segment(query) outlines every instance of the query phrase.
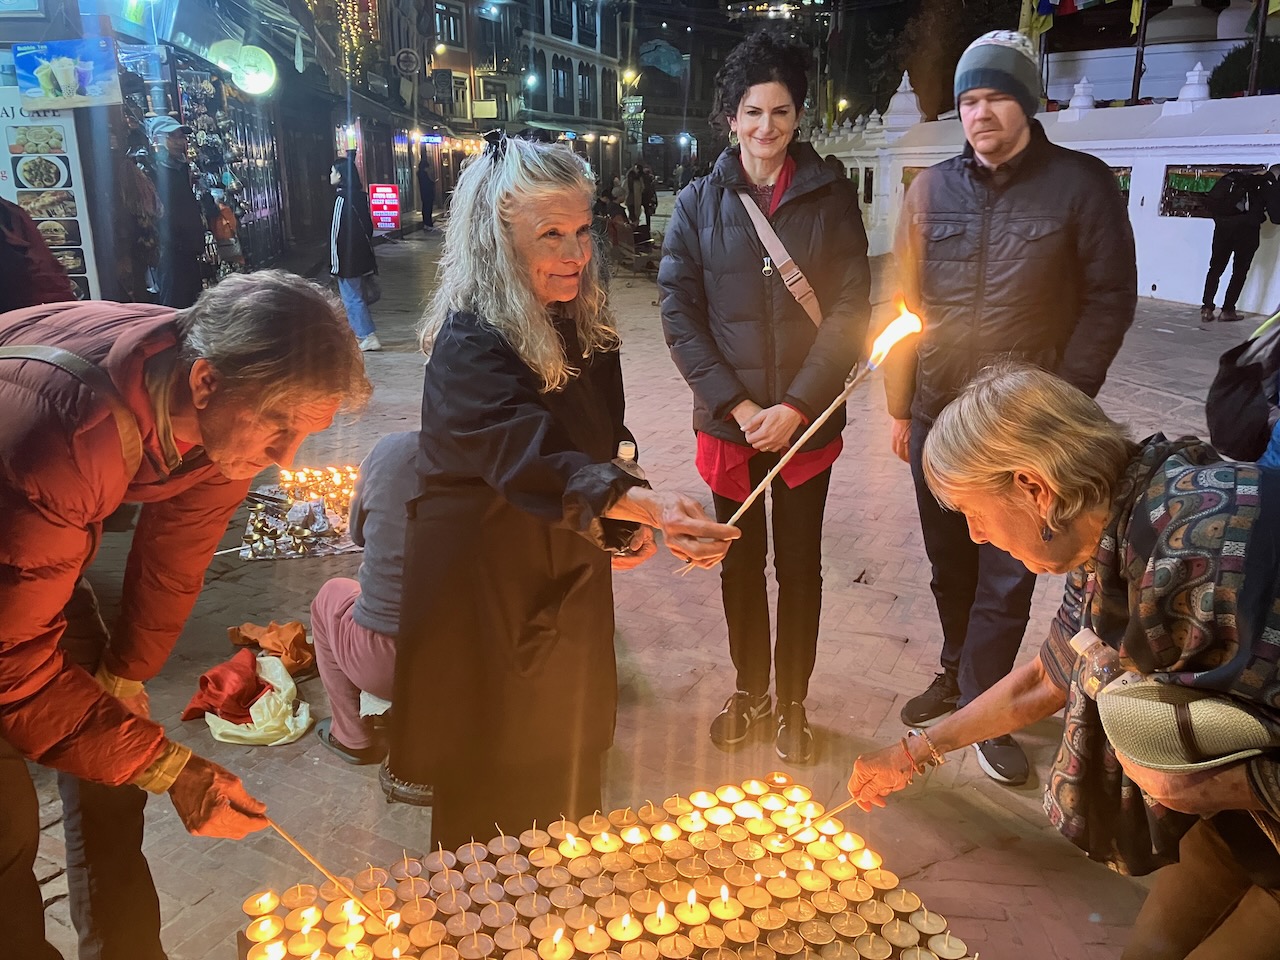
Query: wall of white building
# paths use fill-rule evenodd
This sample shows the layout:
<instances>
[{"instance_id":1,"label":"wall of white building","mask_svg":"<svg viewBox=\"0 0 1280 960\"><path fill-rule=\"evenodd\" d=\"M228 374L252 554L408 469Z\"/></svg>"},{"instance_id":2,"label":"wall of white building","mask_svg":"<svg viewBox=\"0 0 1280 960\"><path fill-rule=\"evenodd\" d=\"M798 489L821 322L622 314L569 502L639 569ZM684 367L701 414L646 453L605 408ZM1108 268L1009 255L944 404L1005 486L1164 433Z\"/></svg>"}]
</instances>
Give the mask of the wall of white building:
<instances>
[{"instance_id":1,"label":"wall of white building","mask_svg":"<svg viewBox=\"0 0 1280 960\"><path fill-rule=\"evenodd\" d=\"M1199 305L1214 226L1210 219L1161 216L1159 210L1167 166L1224 164L1243 165L1280 163L1280 96L1214 100L1185 99L1160 105L1060 111L1037 116L1052 141L1097 156L1113 167L1132 167L1129 213L1136 240L1140 295ZM850 170L857 169L865 203L863 211L873 254L889 253L903 194L903 170L912 167L926 167L959 153L963 146L963 133L957 119L920 123L918 106L906 80L883 117L874 114L865 124L812 137L819 155L837 155ZM1243 311L1269 313L1280 307L1280 227L1267 223L1262 227L1262 243L1238 306ZM873 171L871 196L866 196L867 170Z\"/></svg>"}]
</instances>

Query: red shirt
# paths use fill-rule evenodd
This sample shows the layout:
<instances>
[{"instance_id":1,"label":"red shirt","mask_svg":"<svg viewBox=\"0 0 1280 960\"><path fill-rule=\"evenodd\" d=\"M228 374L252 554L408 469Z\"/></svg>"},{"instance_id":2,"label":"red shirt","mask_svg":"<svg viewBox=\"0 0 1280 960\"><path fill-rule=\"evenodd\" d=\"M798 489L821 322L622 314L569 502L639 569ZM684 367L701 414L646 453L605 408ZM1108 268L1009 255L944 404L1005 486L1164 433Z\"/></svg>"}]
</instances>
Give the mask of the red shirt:
<instances>
[{"instance_id":1,"label":"red shirt","mask_svg":"<svg viewBox=\"0 0 1280 960\"><path fill-rule=\"evenodd\" d=\"M720 439L704 433L697 433L696 466L701 476L715 494L740 503L745 501L753 488L750 478L749 460L759 452L752 447ZM831 467L843 449L843 438L839 436L819 450L797 453L779 474L789 488L794 489ZM773 188L757 187L751 191L751 197L770 218L774 214L794 175L795 161L788 155ZM801 417L807 427L809 421L801 413Z\"/></svg>"}]
</instances>

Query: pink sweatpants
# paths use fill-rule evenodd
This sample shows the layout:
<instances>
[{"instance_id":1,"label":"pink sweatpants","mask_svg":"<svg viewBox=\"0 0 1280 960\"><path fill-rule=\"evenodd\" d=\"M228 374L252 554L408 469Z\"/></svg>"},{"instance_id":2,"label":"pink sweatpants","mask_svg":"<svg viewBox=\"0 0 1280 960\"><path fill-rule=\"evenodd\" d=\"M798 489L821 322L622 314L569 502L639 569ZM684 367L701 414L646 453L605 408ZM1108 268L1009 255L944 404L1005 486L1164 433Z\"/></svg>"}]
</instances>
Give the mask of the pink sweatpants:
<instances>
[{"instance_id":1,"label":"pink sweatpants","mask_svg":"<svg viewBox=\"0 0 1280 960\"><path fill-rule=\"evenodd\" d=\"M319 674L330 702L332 717L331 735L342 744L353 749L360 749L370 745L372 737L368 725L360 718L360 692L365 691L384 700L391 700L395 662L395 639L360 626L352 618L353 605L360 594L359 582L348 578L332 578L323 585L311 604L312 632Z\"/></svg>"}]
</instances>

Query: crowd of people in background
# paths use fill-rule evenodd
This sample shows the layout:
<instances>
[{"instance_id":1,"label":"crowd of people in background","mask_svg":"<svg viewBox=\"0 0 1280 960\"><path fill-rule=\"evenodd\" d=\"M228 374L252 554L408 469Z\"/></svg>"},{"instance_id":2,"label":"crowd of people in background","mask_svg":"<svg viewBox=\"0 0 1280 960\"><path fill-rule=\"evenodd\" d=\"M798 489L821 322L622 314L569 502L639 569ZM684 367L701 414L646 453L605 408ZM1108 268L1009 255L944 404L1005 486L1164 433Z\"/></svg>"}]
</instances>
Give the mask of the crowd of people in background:
<instances>
[{"instance_id":1,"label":"crowd of people in background","mask_svg":"<svg viewBox=\"0 0 1280 960\"><path fill-rule=\"evenodd\" d=\"M764 724L784 762L810 764L820 746L805 703L821 637L823 513L846 422L840 392L866 354L872 275L856 187L796 135L807 97L809 51L762 31L738 45L717 76L716 117L732 138L713 166L680 163L658 279L664 340L693 397L693 456L715 506L650 485L627 427L619 336L594 238L604 229L637 242L658 208L657 178L642 161L604 185L569 147L492 135L457 180L444 233L439 280L420 327L425 363L420 430L382 438L365 462L351 515L353 537L367 549L356 578L325 582L311 606L318 664L333 714L316 729L322 745L352 764L378 764L387 799L432 808L430 848L598 810L618 708L612 577L656 555L655 530L678 560L719 571L734 688L707 733L726 750ZM910 466L943 642L935 681L901 707L902 738L857 760L848 790L868 809L953 752L973 746L985 774L1007 785L1029 778L1014 731L1065 708L1063 740L1044 801L1052 823L1091 857L1129 874L1158 871L1125 960L1270 957L1280 928L1280 760L1280 719L1272 638L1280 627L1280 476L1265 464L1229 462L1196 438L1135 440L1094 401L1133 321L1137 298L1136 253L1123 197L1101 160L1051 143L1035 118L1042 77L1026 37L995 30L965 50L953 79L965 150L919 174L906 193L894 246L903 301L925 326L893 351L885 374L892 451ZM206 290L200 263L208 230L233 258L235 223L195 198L185 157L192 129L167 116L148 121L158 240L150 303L76 303L29 216L0 200L0 268L24 279L0 288L0 396L4 397L0 604L0 807L0 895L12 908L9 941L22 957L53 960L34 872L40 821L27 760L57 768L64 806L72 912L85 956L161 960L159 901L141 848L145 794L167 792L190 833L237 838L267 826L266 812L233 773L194 754L150 719L146 689L181 633L227 523L262 469L290 465L303 439L370 395L362 354L382 349L369 307L381 296L368 201L354 155L334 159L330 269L341 297L281 270L231 277ZM1220 319L1231 322L1264 217L1278 220L1275 170L1226 176L1207 198L1216 227L1201 319L1212 320L1220 275L1236 259ZM83 576L106 517L126 501L144 502L126 571L121 616L109 629ZM1037 575L1066 576L1063 600L1038 657L1014 669ZM463 713L425 688L448 688L470 703L500 689L502 710ZM362 690L394 703L381 726L359 717ZM425 227L433 227L434 170L418 166ZM772 617L766 588L770 541L778 596ZM1202 717L1214 717L1214 750L1195 737ZM777 466L767 497L752 497Z\"/></svg>"}]
</instances>

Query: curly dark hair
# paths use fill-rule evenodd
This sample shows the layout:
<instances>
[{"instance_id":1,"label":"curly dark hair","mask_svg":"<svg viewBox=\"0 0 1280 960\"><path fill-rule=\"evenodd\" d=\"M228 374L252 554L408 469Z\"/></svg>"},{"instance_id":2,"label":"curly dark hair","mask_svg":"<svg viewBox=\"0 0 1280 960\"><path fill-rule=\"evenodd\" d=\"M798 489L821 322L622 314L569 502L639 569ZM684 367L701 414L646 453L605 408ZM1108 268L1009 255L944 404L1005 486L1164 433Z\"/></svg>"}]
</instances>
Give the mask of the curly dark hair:
<instances>
[{"instance_id":1,"label":"curly dark hair","mask_svg":"<svg viewBox=\"0 0 1280 960\"><path fill-rule=\"evenodd\" d=\"M803 109L808 89L808 70L811 54L805 47L787 42L767 30L761 30L750 36L731 51L723 66L716 75L716 90L711 122L722 129L727 129L727 118L736 114L740 101L750 87L771 82L781 83L789 90L798 113Z\"/></svg>"}]
</instances>

